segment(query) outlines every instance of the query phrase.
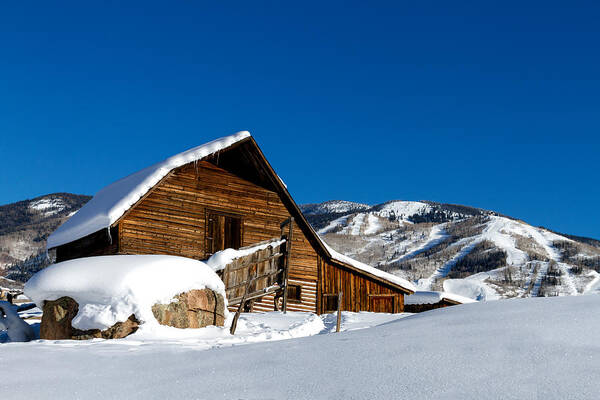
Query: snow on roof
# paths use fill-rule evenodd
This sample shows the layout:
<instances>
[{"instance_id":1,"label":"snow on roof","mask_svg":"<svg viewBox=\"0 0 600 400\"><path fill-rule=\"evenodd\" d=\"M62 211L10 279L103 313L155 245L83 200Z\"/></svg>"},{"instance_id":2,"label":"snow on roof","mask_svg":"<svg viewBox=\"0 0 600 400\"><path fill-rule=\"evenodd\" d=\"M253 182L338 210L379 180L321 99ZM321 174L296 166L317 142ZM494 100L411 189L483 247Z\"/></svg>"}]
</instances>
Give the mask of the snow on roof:
<instances>
[{"instance_id":1,"label":"snow on roof","mask_svg":"<svg viewBox=\"0 0 600 400\"><path fill-rule=\"evenodd\" d=\"M224 284L214 271L202 262L184 257L160 255L112 255L75 259L52 265L38 272L26 283L24 293L42 309L44 300L55 300L64 296L72 297L79 305L79 312L72 322L74 327L82 330L93 329L105 329L120 321L124 321L132 314L145 323L153 325L158 323L151 312L152 305L157 303L168 304L178 294L191 290L209 288L225 296Z\"/></svg>"},{"instance_id":2,"label":"snow on roof","mask_svg":"<svg viewBox=\"0 0 600 400\"><path fill-rule=\"evenodd\" d=\"M102 189L76 213L50 235L47 241L47 248L53 248L76 240L109 226L115 222L133 205L173 169L203 158L226 148L250 136L250 132L242 131L235 134L218 139L170 157L163 161L143 169L113 183Z\"/></svg>"},{"instance_id":3,"label":"snow on roof","mask_svg":"<svg viewBox=\"0 0 600 400\"><path fill-rule=\"evenodd\" d=\"M457 302L463 304L476 302L476 300L450 293L434 291L417 291L413 294L405 297L405 305L431 304L435 304L443 300L447 300Z\"/></svg>"},{"instance_id":4,"label":"snow on roof","mask_svg":"<svg viewBox=\"0 0 600 400\"><path fill-rule=\"evenodd\" d=\"M407 280L368 265L353 259L334 250L318 235L317 236L330 254L332 259L350 265L355 268L393 283L413 292L416 291L416 287L412 283Z\"/></svg>"}]
</instances>

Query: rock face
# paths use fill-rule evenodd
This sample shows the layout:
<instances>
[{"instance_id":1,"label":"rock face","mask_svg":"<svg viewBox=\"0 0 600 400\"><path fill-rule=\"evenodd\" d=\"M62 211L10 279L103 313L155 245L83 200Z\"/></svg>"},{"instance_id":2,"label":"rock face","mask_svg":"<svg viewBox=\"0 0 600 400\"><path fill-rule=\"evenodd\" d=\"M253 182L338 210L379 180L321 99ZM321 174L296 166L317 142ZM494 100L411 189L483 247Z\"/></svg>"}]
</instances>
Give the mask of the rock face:
<instances>
[{"instance_id":1,"label":"rock face","mask_svg":"<svg viewBox=\"0 0 600 400\"><path fill-rule=\"evenodd\" d=\"M178 328L199 328L211 325L224 326L225 305L223 296L209 289L202 290L192 290L175 296L176 301L166 304L156 304L152 307L152 311L158 322L162 325L166 325Z\"/></svg>"},{"instance_id":2,"label":"rock face","mask_svg":"<svg viewBox=\"0 0 600 400\"><path fill-rule=\"evenodd\" d=\"M125 321L116 323L111 327L102 331L98 329L88 330L80 330L72 327L71 323L73 318L77 315L79 304L71 298L65 296L53 301L44 301L43 314L40 329L40 338L52 340L69 339L79 340L97 338L112 339L123 338L138 330L139 322L133 314Z\"/></svg>"}]
</instances>

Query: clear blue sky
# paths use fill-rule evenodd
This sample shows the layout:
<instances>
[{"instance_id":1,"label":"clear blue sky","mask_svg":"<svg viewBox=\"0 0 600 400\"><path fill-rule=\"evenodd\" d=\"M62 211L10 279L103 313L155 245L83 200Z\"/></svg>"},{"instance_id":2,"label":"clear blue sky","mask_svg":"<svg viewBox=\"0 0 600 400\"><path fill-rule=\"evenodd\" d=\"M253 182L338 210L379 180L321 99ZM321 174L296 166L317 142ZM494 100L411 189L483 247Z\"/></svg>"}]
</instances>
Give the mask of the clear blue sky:
<instances>
[{"instance_id":1,"label":"clear blue sky","mask_svg":"<svg viewBox=\"0 0 600 400\"><path fill-rule=\"evenodd\" d=\"M0 119L1 145L0 204L60 191L91 194L115 180L172 154L239 130L250 130L299 203L344 199L373 204L391 199L430 200L470 205L490 209L568 233L600 238L599 194L600 106L600 9L597 2L526 3L458 2L279 2L125 2L129 5L75 3L19 2L0 8Z\"/></svg>"}]
</instances>

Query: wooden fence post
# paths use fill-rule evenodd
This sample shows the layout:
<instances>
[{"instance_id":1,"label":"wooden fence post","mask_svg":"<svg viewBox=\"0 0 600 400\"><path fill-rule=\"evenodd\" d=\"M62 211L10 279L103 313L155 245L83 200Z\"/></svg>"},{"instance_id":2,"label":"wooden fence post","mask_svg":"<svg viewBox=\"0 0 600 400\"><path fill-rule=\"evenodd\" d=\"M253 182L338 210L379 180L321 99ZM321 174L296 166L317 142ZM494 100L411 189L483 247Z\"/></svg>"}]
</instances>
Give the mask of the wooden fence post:
<instances>
[{"instance_id":1,"label":"wooden fence post","mask_svg":"<svg viewBox=\"0 0 600 400\"><path fill-rule=\"evenodd\" d=\"M249 276L249 278L246 284L244 294L239 305L237 310L234 316L231 327L230 328L230 334L234 334L237 326L237 322L241 313L242 310L245 304L249 288L251 284L254 279ZM253 271L255 276L256 268L256 264L250 271L251 274Z\"/></svg>"},{"instance_id":2,"label":"wooden fence post","mask_svg":"<svg viewBox=\"0 0 600 400\"><path fill-rule=\"evenodd\" d=\"M338 294L337 311L337 317L336 332L340 332L341 324L341 308L343 293L341 290Z\"/></svg>"}]
</instances>

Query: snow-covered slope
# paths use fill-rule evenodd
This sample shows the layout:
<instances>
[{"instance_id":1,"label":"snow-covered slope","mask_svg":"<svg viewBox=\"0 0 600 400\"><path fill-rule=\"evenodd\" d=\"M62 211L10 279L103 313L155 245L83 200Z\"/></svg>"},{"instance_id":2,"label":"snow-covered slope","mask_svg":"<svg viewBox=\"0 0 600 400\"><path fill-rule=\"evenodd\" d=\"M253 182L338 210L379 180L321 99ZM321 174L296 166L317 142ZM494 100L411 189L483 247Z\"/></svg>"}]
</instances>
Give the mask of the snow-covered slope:
<instances>
[{"instance_id":1,"label":"snow-covered slope","mask_svg":"<svg viewBox=\"0 0 600 400\"><path fill-rule=\"evenodd\" d=\"M320 319L312 314L292 313L287 317L277 313L255 314L257 319L240 320L240 335L230 336L217 329L206 329L184 338L157 341L134 335L122 340L68 341L64 342L44 341L0 345L3 364L10 365L0 380L0 393L7 398L42 399L172 398L283 399L330 399L334 398L369 399L595 399L600 391L600 364L597 359L600 345L592 333L600 330L600 314L588 311L600 308L600 296L526 299L460 305L398 319L388 314L363 313L348 315L355 325L378 326L339 333L329 333L330 319ZM201 337L221 336L209 347ZM268 342L239 346L230 345L264 340ZM289 340L278 339L306 336Z\"/></svg>"},{"instance_id":2,"label":"snow-covered slope","mask_svg":"<svg viewBox=\"0 0 600 400\"><path fill-rule=\"evenodd\" d=\"M302 206L302 210L305 215L318 215L322 214L345 213L354 212L368 209L371 207L365 204L364 204L340 200L334 200L321 203L311 204L306 204Z\"/></svg>"},{"instance_id":3,"label":"snow-covered slope","mask_svg":"<svg viewBox=\"0 0 600 400\"><path fill-rule=\"evenodd\" d=\"M46 237L71 215L79 209L91 197L66 193L54 193L27 200L0 206L0 276L8 276L18 280L24 281L30 277L30 270L34 272L47 263L45 253Z\"/></svg>"},{"instance_id":4,"label":"snow-covered slope","mask_svg":"<svg viewBox=\"0 0 600 400\"><path fill-rule=\"evenodd\" d=\"M392 201L367 208L348 208L348 212L331 212L327 202L324 207L310 205L306 216L330 246L342 253L416 283L419 290L444 290L479 300L488 300L501 298L573 295L599 290L600 252L600 243L593 240L560 235L490 211L469 207L428 202ZM445 280L453 280L452 284L442 287Z\"/></svg>"}]
</instances>

